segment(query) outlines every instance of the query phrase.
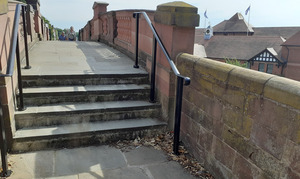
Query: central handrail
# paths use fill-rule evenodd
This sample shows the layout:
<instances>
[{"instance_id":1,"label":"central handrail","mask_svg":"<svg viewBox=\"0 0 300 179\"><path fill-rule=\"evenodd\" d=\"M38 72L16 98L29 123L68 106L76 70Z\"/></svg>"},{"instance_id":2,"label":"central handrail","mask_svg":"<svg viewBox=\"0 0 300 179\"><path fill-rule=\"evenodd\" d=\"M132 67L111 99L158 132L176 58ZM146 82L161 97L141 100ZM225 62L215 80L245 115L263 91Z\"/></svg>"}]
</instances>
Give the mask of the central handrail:
<instances>
[{"instance_id":1,"label":"central handrail","mask_svg":"<svg viewBox=\"0 0 300 179\"><path fill-rule=\"evenodd\" d=\"M182 76L179 72L176 66L172 60L171 60L170 56L165 47L156 31L156 30L148 16L146 12L135 12L134 14L133 12L133 17L138 19L139 14L143 14L144 17L146 21L151 29L154 36L166 57L172 69L172 70L176 76L181 76L183 79L184 77L185 85L189 85L190 83L190 78L188 77Z\"/></svg>"},{"instance_id":2,"label":"central handrail","mask_svg":"<svg viewBox=\"0 0 300 179\"><path fill-rule=\"evenodd\" d=\"M7 67L6 74L3 76L7 76L11 77L13 75L14 67L16 52L18 37L18 30L20 15L21 4L17 4L16 7L14 19L13 29L12 36L12 42L9 54L8 62Z\"/></svg>"},{"instance_id":3,"label":"central handrail","mask_svg":"<svg viewBox=\"0 0 300 179\"><path fill-rule=\"evenodd\" d=\"M16 6L14 20L12 33L11 44L9 52L9 57L8 57L6 73L4 74L0 74L0 77L12 77L14 72L14 68L15 60L16 58L17 66L18 78L19 100L18 110L20 111L26 109L24 108L23 95L23 88L22 83L21 66L20 58L19 43L19 34L18 36L19 28L19 23L20 19L21 9L22 8L23 27L24 35L24 45L25 49L26 65L23 69L30 69L31 67L29 64L28 46L27 37L27 31L25 13L25 8L26 4L17 4Z\"/></svg>"},{"instance_id":4,"label":"central handrail","mask_svg":"<svg viewBox=\"0 0 300 179\"><path fill-rule=\"evenodd\" d=\"M173 152L177 155L179 155L178 149L179 149L180 124L181 117L182 99L183 89L183 85L187 85L186 86L190 84L190 78L182 75L179 72L176 66L172 60L171 60L170 56L160 38L156 31L156 30L148 16L146 12L134 12L132 17L136 18L136 39L135 58L136 56L134 68L139 68L138 63L138 46L139 24L139 14L142 14L144 17L149 26L152 31L153 35L153 43L152 58L151 79L150 100L150 102L155 102L155 79L156 57L156 52L157 42L162 50L170 65L174 74L177 76L177 82L176 99L175 120L174 129L174 133Z\"/></svg>"}]
</instances>

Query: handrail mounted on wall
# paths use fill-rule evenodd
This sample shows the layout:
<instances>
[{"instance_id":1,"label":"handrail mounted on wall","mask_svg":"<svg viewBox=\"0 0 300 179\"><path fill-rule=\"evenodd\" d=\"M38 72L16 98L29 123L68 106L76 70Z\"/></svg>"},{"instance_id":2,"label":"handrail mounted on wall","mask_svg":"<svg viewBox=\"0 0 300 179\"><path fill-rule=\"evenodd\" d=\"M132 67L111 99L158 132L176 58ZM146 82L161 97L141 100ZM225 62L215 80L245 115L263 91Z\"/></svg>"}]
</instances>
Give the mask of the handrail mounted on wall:
<instances>
[{"instance_id":1,"label":"handrail mounted on wall","mask_svg":"<svg viewBox=\"0 0 300 179\"><path fill-rule=\"evenodd\" d=\"M13 26L11 43L10 48L9 55L7 63L7 67L6 74L0 74L0 77L10 77L12 78L14 72L14 68L15 60L16 58L17 64L18 79L19 99L19 103L18 107L17 107L19 111L24 110L23 93L22 79L21 72L21 66L19 46L19 33L18 35L21 9L22 7L22 11L23 25L25 49L26 63L25 69L30 69L29 60L28 50L27 33L26 20L25 13L26 9L25 9L27 5L25 4L17 4L16 6L14 19ZM1 100L0 103L0 142L1 154L2 168L1 177L6 177L10 176L11 172L8 168L7 157L7 145L3 114ZM11 90L14 90L13 86Z\"/></svg>"}]
</instances>

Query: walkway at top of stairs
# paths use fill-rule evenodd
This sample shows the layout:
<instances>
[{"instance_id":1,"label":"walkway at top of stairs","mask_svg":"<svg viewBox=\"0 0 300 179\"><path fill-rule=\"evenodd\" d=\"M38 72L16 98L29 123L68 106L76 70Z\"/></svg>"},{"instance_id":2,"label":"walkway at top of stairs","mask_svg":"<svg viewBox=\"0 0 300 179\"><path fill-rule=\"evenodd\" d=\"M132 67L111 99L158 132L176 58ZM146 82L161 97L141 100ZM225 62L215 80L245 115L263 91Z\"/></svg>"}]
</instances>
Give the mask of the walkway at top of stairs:
<instances>
[{"instance_id":1,"label":"walkway at top of stairs","mask_svg":"<svg viewBox=\"0 0 300 179\"><path fill-rule=\"evenodd\" d=\"M128 57L117 50L104 44L97 42L86 42L78 41L74 42L68 41L40 41L30 50L29 55L31 70L22 69L22 75L30 76L33 75L67 75L102 74L146 74L145 70L141 68L133 68L134 63L135 62ZM25 63L25 60L23 60L23 67Z\"/></svg>"}]
</instances>

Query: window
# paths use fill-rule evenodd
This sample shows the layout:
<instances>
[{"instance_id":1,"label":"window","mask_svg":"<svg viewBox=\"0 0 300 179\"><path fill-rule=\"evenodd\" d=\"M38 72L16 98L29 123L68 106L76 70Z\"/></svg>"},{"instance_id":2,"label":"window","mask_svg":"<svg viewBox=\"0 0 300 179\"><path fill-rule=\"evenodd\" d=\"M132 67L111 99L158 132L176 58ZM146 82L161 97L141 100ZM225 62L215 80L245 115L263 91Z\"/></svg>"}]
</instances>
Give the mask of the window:
<instances>
[{"instance_id":1,"label":"window","mask_svg":"<svg viewBox=\"0 0 300 179\"><path fill-rule=\"evenodd\" d=\"M247 64L246 67L246 68L251 69L251 66L250 62L245 63Z\"/></svg>"},{"instance_id":2,"label":"window","mask_svg":"<svg viewBox=\"0 0 300 179\"><path fill-rule=\"evenodd\" d=\"M267 73L272 74L273 68L273 64L268 64L267 67Z\"/></svg>"},{"instance_id":3,"label":"window","mask_svg":"<svg viewBox=\"0 0 300 179\"><path fill-rule=\"evenodd\" d=\"M264 72L264 70L265 64L263 63L259 63L258 70L259 71Z\"/></svg>"}]
</instances>

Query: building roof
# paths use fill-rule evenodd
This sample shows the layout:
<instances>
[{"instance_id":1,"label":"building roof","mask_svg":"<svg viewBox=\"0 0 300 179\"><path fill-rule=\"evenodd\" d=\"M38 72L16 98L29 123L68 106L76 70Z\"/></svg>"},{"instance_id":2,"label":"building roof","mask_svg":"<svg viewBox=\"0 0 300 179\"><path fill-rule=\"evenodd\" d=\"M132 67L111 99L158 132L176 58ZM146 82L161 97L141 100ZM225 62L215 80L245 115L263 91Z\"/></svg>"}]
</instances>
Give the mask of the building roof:
<instances>
[{"instance_id":1,"label":"building roof","mask_svg":"<svg viewBox=\"0 0 300 179\"><path fill-rule=\"evenodd\" d=\"M275 48L267 48L267 49L273 56L278 57L278 53L273 49Z\"/></svg>"},{"instance_id":2,"label":"building roof","mask_svg":"<svg viewBox=\"0 0 300 179\"><path fill-rule=\"evenodd\" d=\"M222 22L213 27L214 31L214 33L233 33L240 32L247 33L247 31L250 32L254 32L251 25L248 25L248 24L244 19L243 15L240 13L236 13L236 14L229 19L230 20L225 20Z\"/></svg>"},{"instance_id":3,"label":"building roof","mask_svg":"<svg viewBox=\"0 0 300 179\"><path fill-rule=\"evenodd\" d=\"M248 60L263 50L267 48L273 48L276 53L279 54L281 49L281 44L283 43L283 39L279 37L254 37L248 36L250 37L244 36L214 36L209 40L204 40L203 35L202 37L198 36L198 38L203 39L197 42L195 42L205 47L206 54L208 58L219 59L224 59L226 58L242 60Z\"/></svg>"},{"instance_id":4,"label":"building roof","mask_svg":"<svg viewBox=\"0 0 300 179\"><path fill-rule=\"evenodd\" d=\"M204 39L204 33L207 28L202 28L196 29L195 36L195 44L203 45L205 49L201 49L201 53L202 55L204 50L208 58L219 59L223 59L228 58L242 60L248 60L266 49L270 53L280 61L283 62L280 57L281 57L281 45L285 45L300 46L300 27L252 27L248 25L241 13L237 13L229 19L222 22L213 27L213 31L216 35L207 40ZM249 32L251 32L251 36L246 36L247 32L247 27Z\"/></svg>"},{"instance_id":5,"label":"building roof","mask_svg":"<svg viewBox=\"0 0 300 179\"><path fill-rule=\"evenodd\" d=\"M287 40L287 41L282 44L282 46L299 46L300 48L300 31L298 32Z\"/></svg>"},{"instance_id":6,"label":"building roof","mask_svg":"<svg viewBox=\"0 0 300 179\"><path fill-rule=\"evenodd\" d=\"M196 28L195 33L195 35L203 35L205 31L207 28Z\"/></svg>"},{"instance_id":7,"label":"building roof","mask_svg":"<svg viewBox=\"0 0 300 179\"><path fill-rule=\"evenodd\" d=\"M254 32L253 36L281 36L286 39L288 39L298 32L300 31L300 27L255 27L253 28Z\"/></svg>"}]
</instances>

